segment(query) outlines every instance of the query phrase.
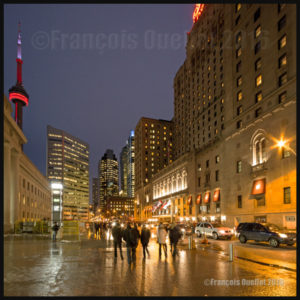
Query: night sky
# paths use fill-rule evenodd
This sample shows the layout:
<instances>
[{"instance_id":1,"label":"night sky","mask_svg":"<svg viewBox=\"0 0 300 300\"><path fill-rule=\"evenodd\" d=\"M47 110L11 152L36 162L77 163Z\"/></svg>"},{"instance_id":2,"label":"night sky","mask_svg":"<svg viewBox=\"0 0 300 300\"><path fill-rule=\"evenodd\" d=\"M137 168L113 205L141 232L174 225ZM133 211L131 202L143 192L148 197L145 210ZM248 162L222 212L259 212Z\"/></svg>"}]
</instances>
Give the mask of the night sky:
<instances>
[{"instance_id":1,"label":"night sky","mask_svg":"<svg viewBox=\"0 0 300 300\"><path fill-rule=\"evenodd\" d=\"M16 83L16 58L18 21L21 20L22 40L23 75L24 86L30 97L29 106L23 108L23 130L29 142L24 147L25 153L45 176L46 174L46 128L48 124L56 128L64 130L88 143L90 147L90 178L98 176L97 165L107 148L111 148L118 157L130 133L142 116L146 117L170 120L173 116L173 80L177 71L185 59L186 32L191 30L194 4L171 4L99 5L70 5L49 4L45 5L4 5L4 85L6 97L10 87Z\"/></svg>"}]
</instances>

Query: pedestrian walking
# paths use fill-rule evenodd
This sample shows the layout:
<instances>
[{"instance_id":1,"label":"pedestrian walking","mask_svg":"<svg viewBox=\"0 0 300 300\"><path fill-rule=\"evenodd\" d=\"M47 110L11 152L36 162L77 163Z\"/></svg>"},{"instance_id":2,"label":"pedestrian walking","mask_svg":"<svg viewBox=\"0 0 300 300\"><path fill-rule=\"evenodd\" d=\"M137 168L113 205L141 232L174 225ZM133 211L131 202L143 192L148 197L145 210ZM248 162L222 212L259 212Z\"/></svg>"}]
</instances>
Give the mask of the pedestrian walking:
<instances>
[{"instance_id":1,"label":"pedestrian walking","mask_svg":"<svg viewBox=\"0 0 300 300\"><path fill-rule=\"evenodd\" d=\"M173 235L172 237L173 230L175 226L175 225L173 222L168 228L169 237L170 247L170 252L172 253L174 241L173 243Z\"/></svg>"},{"instance_id":2,"label":"pedestrian walking","mask_svg":"<svg viewBox=\"0 0 300 300\"><path fill-rule=\"evenodd\" d=\"M161 248L163 247L164 252L165 256L166 259L167 257L167 246L166 242L167 234L166 226L161 223L159 224L157 231L157 241L159 244L159 258L161 258Z\"/></svg>"},{"instance_id":3,"label":"pedestrian walking","mask_svg":"<svg viewBox=\"0 0 300 300\"><path fill-rule=\"evenodd\" d=\"M136 259L136 249L138 245L138 242L140 238L140 233L137 227L137 225L135 222L134 225L130 232L130 237L132 244L132 258L135 263Z\"/></svg>"},{"instance_id":4,"label":"pedestrian walking","mask_svg":"<svg viewBox=\"0 0 300 300\"><path fill-rule=\"evenodd\" d=\"M132 260L132 247L133 245L130 238L130 234L132 227L131 229L130 223L127 223L127 226L123 233L122 239L123 237L123 239L126 243L127 252L127 256L128 264L131 264Z\"/></svg>"},{"instance_id":5,"label":"pedestrian walking","mask_svg":"<svg viewBox=\"0 0 300 300\"><path fill-rule=\"evenodd\" d=\"M148 245L150 238L150 232L149 228L147 228L145 224L143 224L141 232L141 242L143 249L143 258L146 259L146 254L147 252L149 259L150 257L150 255L148 249Z\"/></svg>"},{"instance_id":6,"label":"pedestrian walking","mask_svg":"<svg viewBox=\"0 0 300 300\"><path fill-rule=\"evenodd\" d=\"M123 261L122 246L122 230L120 224L117 222L115 226L112 229L112 234L114 242L114 250L115 258L117 258L117 248L121 249L120 250L120 256Z\"/></svg>"},{"instance_id":7,"label":"pedestrian walking","mask_svg":"<svg viewBox=\"0 0 300 300\"><path fill-rule=\"evenodd\" d=\"M56 241L56 239L57 233L60 228L60 227L57 223L56 221L52 227L53 233L53 240Z\"/></svg>"},{"instance_id":8,"label":"pedestrian walking","mask_svg":"<svg viewBox=\"0 0 300 300\"><path fill-rule=\"evenodd\" d=\"M177 253L178 256L177 247L178 241L179 241L182 235L182 234L178 225L173 224L172 228L171 226L169 237L170 237L171 244L173 247L173 249L172 256L175 257Z\"/></svg>"}]
</instances>

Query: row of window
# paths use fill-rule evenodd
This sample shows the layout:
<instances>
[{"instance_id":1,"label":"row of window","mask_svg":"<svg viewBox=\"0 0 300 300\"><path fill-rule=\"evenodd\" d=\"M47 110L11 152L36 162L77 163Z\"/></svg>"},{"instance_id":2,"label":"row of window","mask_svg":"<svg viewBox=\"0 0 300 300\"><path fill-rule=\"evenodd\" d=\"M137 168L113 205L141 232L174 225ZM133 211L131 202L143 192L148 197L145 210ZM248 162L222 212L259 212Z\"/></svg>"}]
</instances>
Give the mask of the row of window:
<instances>
[{"instance_id":1,"label":"row of window","mask_svg":"<svg viewBox=\"0 0 300 300\"><path fill-rule=\"evenodd\" d=\"M291 188L289 187L284 187L283 190L283 204L290 204L291 202ZM243 206L242 195L238 195L237 198L237 207L239 208L243 208ZM265 197L263 196L257 199L257 206L265 206Z\"/></svg>"}]
</instances>

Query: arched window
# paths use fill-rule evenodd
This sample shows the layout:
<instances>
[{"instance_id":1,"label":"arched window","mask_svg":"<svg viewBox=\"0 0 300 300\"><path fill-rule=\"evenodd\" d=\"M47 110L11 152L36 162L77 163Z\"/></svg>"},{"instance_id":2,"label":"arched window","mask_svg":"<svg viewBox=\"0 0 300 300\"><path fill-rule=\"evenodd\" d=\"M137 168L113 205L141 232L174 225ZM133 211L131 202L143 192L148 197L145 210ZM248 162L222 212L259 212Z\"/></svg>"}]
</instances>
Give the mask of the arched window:
<instances>
[{"instance_id":1,"label":"arched window","mask_svg":"<svg viewBox=\"0 0 300 300\"><path fill-rule=\"evenodd\" d=\"M264 163L267 159L266 144L267 143L266 138L265 132L262 130L257 130L254 135L253 135L251 144L253 160L253 166L256 165Z\"/></svg>"},{"instance_id":2,"label":"arched window","mask_svg":"<svg viewBox=\"0 0 300 300\"><path fill-rule=\"evenodd\" d=\"M172 193L176 192L176 179L174 175L172 178Z\"/></svg>"},{"instance_id":3,"label":"arched window","mask_svg":"<svg viewBox=\"0 0 300 300\"><path fill-rule=\"evenodd\" d=\"M187 174L185 170L182 172L183 182L183 188L182 186L183 189L187 188Z\"/></svg>"},{"instance_id":4,"label":"arched window","mask_svg":"<svg viewBox=\"0 0 300 300\"><path fill-rule=\"evenodd\" d=\"M181 178L179 173L177 173L176 187L176 191L182 190L181 189Z\"/></svg>"},{"instance_id":5,"label":"arched window","mask_svg":"<svg viewBox=\"0 0 300 300\"><path fill-rule=\"evenodd\" d=\"M168 194L172 193L172 183L170 178L168 178Z\"/></svg>"}]
</instances>

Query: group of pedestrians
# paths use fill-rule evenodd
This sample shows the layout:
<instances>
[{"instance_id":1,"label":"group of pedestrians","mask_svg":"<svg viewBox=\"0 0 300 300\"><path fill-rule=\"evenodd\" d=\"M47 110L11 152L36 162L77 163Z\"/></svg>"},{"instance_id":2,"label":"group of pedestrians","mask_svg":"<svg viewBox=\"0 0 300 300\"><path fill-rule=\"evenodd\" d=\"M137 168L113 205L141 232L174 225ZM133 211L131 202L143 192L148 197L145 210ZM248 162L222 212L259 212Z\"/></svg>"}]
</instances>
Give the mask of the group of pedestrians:
<instances>
[{"instance_id":1,"label":"group of pedestrians","mask_svg":"<svg viewBox=\"0 0 300 300\"><path fill-rule=\"evenodd\" d=\"M107 223L103 222L102 223L98 222L100 223L95 222L94 225L95 232L96 236L98 233L101 238L105 238L106 236L107 230L109 229Z\"/></svg>"},{"instance_id":2,"label":"group of pedestrians","mask_svg":"<svg viewBox=\"0 0 300 300\"><path fill-rule=\"evenodd\" d=\"M144 223L140 233L135 222L132 228L131 223L127 223L127 227L123 231L118 221L112 229L112 233L114 245L114 252L115 260L118 256L117 253L119 249L121 259L123 260L122 247L122 240L124 240L126 244L127 252L127 258L128 264L134 263L136 260L136 249L140 239L143 249L143 259L145 260L147 255L150 259L150 254L148 249L148 245L150 240L151 234L150 230ZM169 227L163 224L160 224L157 229L157 242L159 245L159 259L162 255L162 247L164 252L165 257L167 258L167 245L166 240L169 231L169 237L171 248L170 250L174 258L177 254L177 244L181 236L180 230L177 225L173 224Z\"/></svg>"},{"instance_id":3,"label":"group of pedestrians","mask_svg":"<svg viewBox=\"0 0 300 300\"><path fill-rule=\"evenodd\" d=\"M169 230L170 250L174 258L177 254L178 256L177 247L178 241L179 241L182 235L180 230L178 226L174 223L169 226L168 228L165 224L160 224L157 229L157 241L159 244L159 258L161 258L162 254L162 247L164 252L165 258L167 258L167 245L166 241Z\"/></svg>"}]
</instances>

